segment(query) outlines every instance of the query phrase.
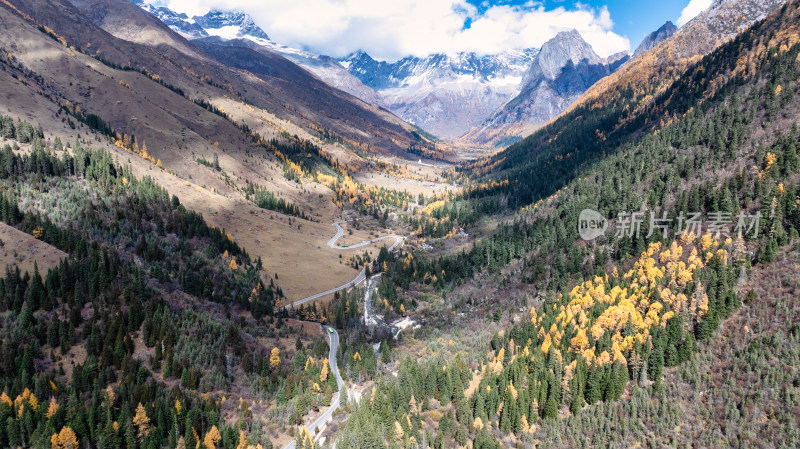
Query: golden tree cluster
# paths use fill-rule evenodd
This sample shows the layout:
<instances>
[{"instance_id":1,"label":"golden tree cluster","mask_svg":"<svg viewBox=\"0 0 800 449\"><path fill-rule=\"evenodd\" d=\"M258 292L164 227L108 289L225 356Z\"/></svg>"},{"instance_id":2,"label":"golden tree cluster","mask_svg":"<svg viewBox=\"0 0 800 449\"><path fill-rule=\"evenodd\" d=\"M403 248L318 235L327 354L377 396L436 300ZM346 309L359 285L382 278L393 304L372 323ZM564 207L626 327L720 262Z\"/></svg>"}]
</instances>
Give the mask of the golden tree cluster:
<instances>
[{"instance_id":1,"label":"golden tree cluster","mask_svg":"<svg viewBox=\"0 0 800 449\"><path fill-rule=\"evenodd\" d=\"M651 327L666 326L667 321L678 313L683 313L691 321L699 321L708 311L708 297L695 274L712 261L724 265L728 263L728 252L734 247L730 238L721 243L710 234L705 234L698 239L692 234L683 234L679 240L672 242L668 248L663 248L660 242L651 244L640 256L629 270L621 275L615 267L610 276L597 277L577 285L570 291L568 298L553 306L553 310L530 310L530 322L539 328L537 336L540 349L545 354L559 350L564 342L570 352L576 355L580 354L589 365L602 365L619 361L626 363L626 357L637 343L649 342ZM610 334L611 348L597 354L591 342L599 340ZM548 328L543 325L543 316L552 313L557 315ZM496 370L498 361L496 357L490 364L490 369ZM602 310L596 318L591 318L598 310Z\"/></svg>"}]
</instances>

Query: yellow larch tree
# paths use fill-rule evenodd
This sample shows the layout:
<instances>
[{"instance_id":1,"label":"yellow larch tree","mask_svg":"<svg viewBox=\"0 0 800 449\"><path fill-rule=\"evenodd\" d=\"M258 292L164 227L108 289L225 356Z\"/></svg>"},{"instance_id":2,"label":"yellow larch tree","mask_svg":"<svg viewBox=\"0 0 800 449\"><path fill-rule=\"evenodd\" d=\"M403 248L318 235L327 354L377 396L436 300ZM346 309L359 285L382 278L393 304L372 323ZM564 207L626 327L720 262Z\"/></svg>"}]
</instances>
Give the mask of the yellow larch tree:
<instances>
[{"instance_id":1,"label":"yellow larch tree","mask_svg":"<svg viewBox=\"0 0 800 449\"><path fill-rule=\"evenodd\" d=\"M135 415L133 419L133 423L137 428L138 431L137 436L140 442L144 440L145 437L149 435L150 427L150 420L146 413L145 409L140 402L137 407Z\"/></svg>"},{"instance_id":2,"label":"yellow larch tree","mask_svg":"<svg viewBox=\"0 0 800 449\"><path fill-rule=\"evenodd\" d=\"M79 442L75 433L70 427L64 426L59 433L54 433L51 437L51 449L79 449Z\"/></svg>"},{"instance_id":3,"label":"yellow larch tree","mask_svg":"<svg viewBox=\"0 0 800 449\"><path fill-rule=\"evenodd\" d=\"M206 449L216 449L216 445L221 439L221 435L217 427L213 425L206 434L203 440L203 444Z\"/></svg>"},{"instance_id":4,"label":"yellow larch tree","mask_svg":"<svg viewBox=\"0 0 800 449\"><path fill-rule=\"evenodd\" d=\"M404 436L404 432L401 425L398 421L394 421L394 434L398 441L402 441L402 440Z\"/></svg>"},{"instance_id":5,"label":"yellow larch tree","mask_svg":"<svg viewBox=\"0 0 800 449\"><path fill-rule=\"evenodd\" d=\"M46 419L51 419L57 412L59 408L59 404L56 401L54 397L51 397L50 401L49 402L48 409L45 415Z\"/></svg>"},{"instance_id":6,"label":"yellow larch tree","mask_svg":"<svg viewBox=\"0 0 800 449\"><path fill-rule=\"evenodd\" d=\"M246 437L244 431L240 430L239 433L238 439L238 443L236 447L236 449L248 449L248 442Z\"/></svg>"},{"instance_id":7,"label":"yellow larch tree","mask_svg":"<svg viewBox=\"0 0 800 449\"><path fill-rule=\"evenodd\" d=\"M40 406L37 398L32 392L28 398L28 403L34 412L38 412Z\"/></svg>"},{"instance_id":8,"label":"yellow larch tree","mask_svg":"<svg viewBox=\"0 0 800 449\"><path fill-rule=\"evenodd\" d=\"M0 395L0 403L3 404L7 405L9 407L13 407L13 403L10 398L5 391Z\"/></svg>"},{"instance_id":9,"label":"yellow larch tree","mask_svg":"<svg viewBox=\"0 0 800 449\"><path fill-rule=\"evenodd\" d=\"M306 427L301 427L297 432L295 439L295 447L298 449L314 449L314 444L313 439L310 434L310 433Z\"/></svg>"},{"instance_id":10,"label":"yellow larch tree","mask_svg":"<svg viewBox=\"0 0 800 449\"><path fill-rule=\"evenodd\" d=\"M531 424L529 425L526 415L522 415L520 419L521 425L521 429L523 433L533 434L536 430L537 429L536 424Z\"/></svg>"},{"instance_id":11,"label":"yellow larch tree","mask_svg":"<svg viewBox=\"0 0 800 449\"><path fill-rule=\"evenodd\" d=\"M280 350L276 347L271 350L270 359L270 366L273 368L279 367L281 363L280 354Z\"/></svg>"},{"instance_id":12,"label":"yellow larch tree","mask_svg":"<svg viewBox=\"0 0 800 449\"><path fill-rule=\"evenodd\" d=\"M109 403L109 407L113 406L115 399L115 393L111 385L108 385L105 390Z\"/></svg>"},{"instance_id":13,"label":"yellow larch tree","mask_svg":"<svg viewBox=\"0 0 800 449\"><path fill-rule=\"evenodd\" d=\"M320 381L324 383L327 379L328 375L328 362L327 358L322 360L322 365L320 373Z\"/></svg>"},{"instance_id":14,"label":"yellow larch tree","mask_svg":"<svg viewBox=\"0 0 800 449\"><path fill-rule=\"evenodd\" d=\"M578 355L588 348L589 344L588 336L587 336L585 328L580 328L575 336L571 339L570 343L571 343L570 350Z\"/></svg>"}]
</instances>

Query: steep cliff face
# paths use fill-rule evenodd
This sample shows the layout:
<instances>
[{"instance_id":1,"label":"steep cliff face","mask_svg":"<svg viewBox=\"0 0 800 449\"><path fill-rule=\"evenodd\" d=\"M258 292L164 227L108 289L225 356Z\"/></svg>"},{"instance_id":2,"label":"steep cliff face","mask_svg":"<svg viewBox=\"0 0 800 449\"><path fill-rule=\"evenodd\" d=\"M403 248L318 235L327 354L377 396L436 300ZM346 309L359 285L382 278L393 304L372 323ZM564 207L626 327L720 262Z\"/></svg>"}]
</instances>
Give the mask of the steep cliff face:
<instances>
[{"instance_id":1,"label":"steep cliff face","mask_svg":"<svg viewBox=\"0 0 800 449\"><path fill-rule=\"evenodd\" d=\"M639 55L610 76L592 86L574 106L585 103L591 103L594 108L604 107L618 92L629 89L639 93L650 92L647 98L651 101L672 84L687 67L715 49L770 13L785 4L787 0L716 0L709 8L681 27L671 36Z\"/></svg>"},{"instance_id":2,"label":"steep cliff face","mask_svg":"<svg viewBox=\"0 0 800 449\"><path fill-rule=\"evenodd\" d=\"M633 57L635 58L655 47L656 45L670 37L676 33L678 29L671 21L668 21L655 31L647 35L642 41L635 51Z\"/></svg>"},{"instance_id":3,"label":"steep cliff face","mask_svg":"<svg viewBox=\"0 0 800 449\"><path fill-rule=\"evenodd\" d=\"M526 74L523 83L530 84L543 77L555 79L570 61L573 65L586 64L598 64L602 59L596 54L589 44L584 41L580 34L575 29L558 33L555 37L545 43Z\"/></svg>"},{"instance_id":4,"label":"steep cliff face","mask_svg":"<svg viewBox=\"0 0 800 449\"><path fill-rule=\"evenodd\" d=\"M631 58L628 53L615 54L608 58L600 58L576 30L572 30L559 33L553 38L544 44L523 77L519 94L497 110L485 121L462 138L472 143L487 144L496 144L505 143L549 120L561 113L595 82L611 73Z\"/></svg>"},{"instance_id":5,"label":"steep cliff face","mask_svg":"<svg viewBox=\"0 0 800 449\"><path fill-rule=\"evenodd\" d=\"M246 39L283 56L312 73L325 82L370 104L388 109L401 118L436 136L455 139L479 127L501 125L503 130L533 121L537 123L547 121L562 111L584 90L596 80L625 63L630 56L626 53L614 55L605 60L599 58L576 31L561 33L557 39L560 45L551 42L542 49L546 52L536 61L539 49L508 50L498 54L480 55L473 52L439 53L423 57L409 56L394 62L379 61L360 50L341 60L276 43L245 12L212 10L204 15L191 17L143 0L131 0L137 5L154 15L176 32L190 40L218 37L226 40ZM532 94L532 104L524 105L518 110L502 113L498 109L521 95L520 100ZM576 68L563 76L558 74L566 65L567 60ZM551 80L559 78L553 85L538 86L543 78ZM472 143L487 143L493 139L475 139ZM252 61L241 61L233 65L247 65ZM210 40L199 45L208 47Z\"/></svg>"}]
</instances>

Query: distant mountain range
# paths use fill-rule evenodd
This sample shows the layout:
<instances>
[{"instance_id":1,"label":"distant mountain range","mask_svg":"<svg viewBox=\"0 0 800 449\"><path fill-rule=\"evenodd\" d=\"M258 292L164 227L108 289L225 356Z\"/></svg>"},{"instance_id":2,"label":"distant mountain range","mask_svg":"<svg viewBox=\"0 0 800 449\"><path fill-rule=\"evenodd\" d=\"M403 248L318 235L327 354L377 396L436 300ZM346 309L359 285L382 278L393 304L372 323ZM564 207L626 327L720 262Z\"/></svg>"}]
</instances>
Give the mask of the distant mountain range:
<instances>
[{"instance_id":1,"label":"distant mountain range","mask_svg":"<svg viewBox=\"0 0 800 449\"><path fill-rule=\"evenodd\" d=\"M224 39L247 39L280 54L295 63L301 66L332 86L346 92L374 105L382 106L381 97L373 90L365 86L355 77L350 74L333 58L289 47L272 41L267 34L255 24L251 16L240 11L226 12L213 10L202 16L189 17L183 13L178 13L166 7L158 6L139 0L132 0L135 4L154 15L173 30L190 40L218 37Z\"/></svg>"},{"instance_id":2,"label":"distant mountain range","mask_svg":"<svg viewBox=\"0 0 800 449\"><path fill-rule=\"evenodd\" d=\"M450 54L434 54L423 57L408 56L395 62L377 61L364 51L357 51L340 60L276 43L246 13L238 11L226 12L213 10L204 15L192 17L139 0L132 1L154 15L171 28L207 51L223 43L219 40L244 39L278 53L309 71L332 86L351 94L368 103L388 109L404 120L438 137L458 140L468 144L497 145L517 140L563 111L594 83L626 63L633 56L626 52L601 59L575 29L561 32L538 49L511 50L494 55L480 55L470 52ZM677 28L669 22L645 38L634 55L645 52L674 33ZM242 68L252 61L235 61L229 56L216 51L217 58L224 56L224 63Z\"/></svg>"},{"instance_id":3,"label":"distant mountain range","mask_svg":"<svg viewBox=\"0 0 800 449\"><path fill-rule=\"evenodd\" d=\"M392 63L375 60L363 51L356 52L341 61L350 73L359 78L362 83L379 92L388 108L404 119L440 137L457 137L467 132L471 127L480 123L490 114L515 95L525 72L538 52L537 48L518 51L512 50L500 54L480 56L475 53L435 54L423 58L407 57Z\"/></svg>"}]
</instances>

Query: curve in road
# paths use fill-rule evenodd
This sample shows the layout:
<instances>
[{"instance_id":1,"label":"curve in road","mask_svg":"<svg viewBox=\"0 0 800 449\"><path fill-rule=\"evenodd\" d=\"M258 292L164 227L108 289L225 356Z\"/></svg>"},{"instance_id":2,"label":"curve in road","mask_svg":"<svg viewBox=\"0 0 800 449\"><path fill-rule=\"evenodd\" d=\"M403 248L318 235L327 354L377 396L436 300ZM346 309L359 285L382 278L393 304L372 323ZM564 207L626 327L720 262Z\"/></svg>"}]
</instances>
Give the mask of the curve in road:
<instances>
[{"instance_id":1,"label":"curve in road","mask_svg":"<svg viewBox=\"0 0 800 449\"><path fill-rule=\"evenodd\" d=\"M344 387L344 382L340 375L336 358L336 354L339 343L339 337L338 333L334 328L327 326L322 327L328 333L330 341L329 362L331 373L335 376L339 391L335 399L327 411L320 416L307 427L313 438L314 436L314 430L319 427L330 419L334 411L339 408L340 404L341 391ZM394 238L395 242L387 250L391 252L404 241L404 237L396 235L389 235L347 246L340 246L336 245L336 241L344 235L344 230L341 226L341 222L336 222L332 224L337 228L337 232L327 243L329 247L336 249L346 250L360 247L386 239ZM343 285L293 302L283 307L287 309L319 298L328 294L348 288L361 282L366 278L365 271L363 268L355 279ZM295 441L291 440L283 449L295 449Z\"/></svg>"},{"instance_id":2,"label":"curve in road","mask_svg":"<svg viewBox=\"0 0 800 449\"><path fill-rule=\"evenodd\" d=\"M344 230L341 226L341 222L334 222L333 224L337 229L337 233L326 243L330 248L344 250L357 248L381 241L387 239L395 239L395 243L387 249L391 252L405 239L403 237L396 235L389 235L383 236L370 240L361 242L351 245L342 246L336 245L336 241L344 235Z\"/></svg>"},{"instance_id":3,"label":"curve in road","mask_svg":"<svg viewBox=\"0 0 800 449\"><path fill-rule=\"evenodd\" d=\"M336 245L336 241L344 235L344 230L341 226L341 222L334 222L333 224L337 229L336 234L326 244L331 248L343 250L358 248L370 244L387 239L395 239L395 242L387 250L391 252L404 241L404 237L396 235L389 235L347 246L340 246ZM300 305L317 299L324 296L351 287L361 282L366 278L363 268L353 280L342 285L310 296L293 302L284 306L285 310Z\"/></svg>"}]
</instances>

